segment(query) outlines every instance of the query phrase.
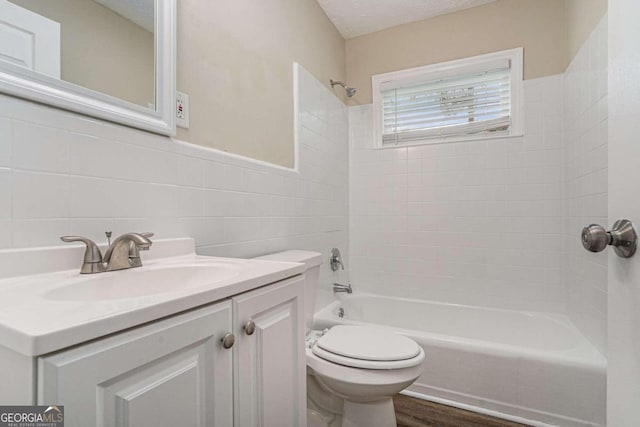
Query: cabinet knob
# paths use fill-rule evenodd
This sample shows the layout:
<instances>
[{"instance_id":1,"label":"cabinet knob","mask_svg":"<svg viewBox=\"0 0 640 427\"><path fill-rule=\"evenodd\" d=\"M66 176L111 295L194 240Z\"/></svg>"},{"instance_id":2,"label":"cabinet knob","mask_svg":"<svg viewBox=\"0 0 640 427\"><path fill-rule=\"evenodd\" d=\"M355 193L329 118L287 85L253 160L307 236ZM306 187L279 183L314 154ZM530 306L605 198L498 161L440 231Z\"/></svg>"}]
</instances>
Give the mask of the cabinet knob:
<instances>
[{"instance_id":1,"label":"cabinet knob","mask_svg":"<svg viewBox=\"0 0 640 427\"><path fill-rule=\"evenodd\" d=\"M229 349L234 346L235 340L235 336L231 333L226 333L222 338L221 340L222 344L225 349Z\"/></svg>"},{"instance_id":2,"label":"cabinet knob","mask_svg":"<svg viewBox=\"0 0 640 427\"><path fill-rule=\"evenodd\" d=\"M249 320L243 327L244 332L245 330L246 335L251 335L255 332L256 326L254 321L253 320Z\"/></svg>"}]
</instances>

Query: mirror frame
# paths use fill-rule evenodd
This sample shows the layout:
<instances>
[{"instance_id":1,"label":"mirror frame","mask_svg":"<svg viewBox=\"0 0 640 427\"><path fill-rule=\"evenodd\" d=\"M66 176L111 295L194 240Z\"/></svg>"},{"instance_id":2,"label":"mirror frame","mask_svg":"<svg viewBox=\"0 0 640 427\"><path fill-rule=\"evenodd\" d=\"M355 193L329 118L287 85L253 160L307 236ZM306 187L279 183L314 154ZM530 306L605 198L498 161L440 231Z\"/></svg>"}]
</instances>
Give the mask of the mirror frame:
<instances>
[{"instance_id":1,"label":"mirror frame","mask_svg":"<svg viewBox=\"0 0 640 427\"><path fill-rule=\"evenodd\" d=\"M164 135L174 136L176 132L175 104L176 82L176 32L177 25L176 0L155 0L156 15L155 20L155 90L156 106L154 110L96 91L23 68L16 65L0 61L0 92L87 115Z\"/></svg>"}]
</instances>

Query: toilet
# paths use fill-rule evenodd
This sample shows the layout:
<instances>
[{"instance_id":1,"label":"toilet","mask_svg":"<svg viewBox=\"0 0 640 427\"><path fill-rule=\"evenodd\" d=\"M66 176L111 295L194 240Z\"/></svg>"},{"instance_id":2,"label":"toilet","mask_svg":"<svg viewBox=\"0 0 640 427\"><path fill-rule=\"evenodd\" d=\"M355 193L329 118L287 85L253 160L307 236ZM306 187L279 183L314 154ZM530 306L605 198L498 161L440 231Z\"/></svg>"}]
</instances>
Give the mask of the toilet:
<instances>
[{"instance_id":1,"label":"toilet","mask_svg":"<svg viewBox=\"0 0 640 427\"><path fill-rule=\"evenodd\" d=\"M344 325L337 325L323 331L312 330L322 254L308 251L291 250L260 257L256 259L304 263L306 267L305 280L305 303L308 427L397 427L392 397L410 385L421 375L425 352L415 341L403 336L371 327Z\"/></svg>"}]
</instances>

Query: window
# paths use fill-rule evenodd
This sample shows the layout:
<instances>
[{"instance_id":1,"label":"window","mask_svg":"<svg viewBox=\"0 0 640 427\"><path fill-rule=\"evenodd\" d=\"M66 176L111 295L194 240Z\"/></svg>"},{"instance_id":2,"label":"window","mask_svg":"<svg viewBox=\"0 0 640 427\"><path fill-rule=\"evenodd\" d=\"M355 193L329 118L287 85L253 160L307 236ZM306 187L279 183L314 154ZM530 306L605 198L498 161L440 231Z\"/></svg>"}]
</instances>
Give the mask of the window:
<instances>
[{"instance_id":1,"label":"window","mask_svg":"<svg viewBox=\"0 0 640 427\"><path fill-rule=\"evenodd\" d=\"M380 148L408 144L427 144L518 135L522 135L521 109L523 48L519 48L480 56L417 68L373 76L374 119L376 146Z\"/></svg>"}]
</instances>

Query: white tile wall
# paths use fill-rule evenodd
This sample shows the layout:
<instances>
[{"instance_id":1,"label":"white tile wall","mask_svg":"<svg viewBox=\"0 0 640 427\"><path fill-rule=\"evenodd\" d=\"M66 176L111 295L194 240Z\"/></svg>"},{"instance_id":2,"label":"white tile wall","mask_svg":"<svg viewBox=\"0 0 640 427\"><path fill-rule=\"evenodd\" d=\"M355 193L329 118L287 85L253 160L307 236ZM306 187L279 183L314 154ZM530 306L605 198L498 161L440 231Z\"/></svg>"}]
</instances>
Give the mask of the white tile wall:
<instances>
[{"instance_id":1,"label":"white tile wall","mask_svg":"<svg viewBox=\"0 0 640 427\"><path fill-rule=\"evenodd\" d=\"M372 150L372 107L368 105L350 108L351 158L350 162L351 196L350 216L351 276L354 287L359 290L389 295L510 308L560 311L564 309L564 292L562 272L562 214L563 204L562 121L563 75L525 81L525 109L526 137Z\"/></svg>"},{"instance_id":2,"label":"white tile wall","mask_svg":"<svg viewBox=\"0 0 640 427\"><path fill-rule=\"evenodd\" d=\"M608 227L614 222L608 219L608 169L608 137L607 82L608 40L607 19L606 15L593 32L567 70L565 80L565 174L566 200L565 209L566 247L565 270L567 311L574 322L602 353L606 354L607 338L607 253L592 254L583 249L578 237L582 227L593 222Z\"/></svg>"},{"instance_id":3,"label":"white tile wall","mask_svg":"<svg viewBox=\"0 0 640 427\"><path fill-rule=\"evenodd\" d=\"M104 240L104 231L110 229L116 234L128 231L155 231L158 238L190 236L195 238L199 254L246 257L293 248L323 251L328 259L329 249L337 245L348 258L348 116L346 106L301 67L298 82L299 103L298 127L299 164L297 172L171 140L167 138L100 121L6 96L0 94L0 249L60 244L59 236L67 234L87 235L97 240ZM323 265L320 304L329 303L331 282L347 279L346 273L335 274Z\"/></svg>"}]
</instances>

